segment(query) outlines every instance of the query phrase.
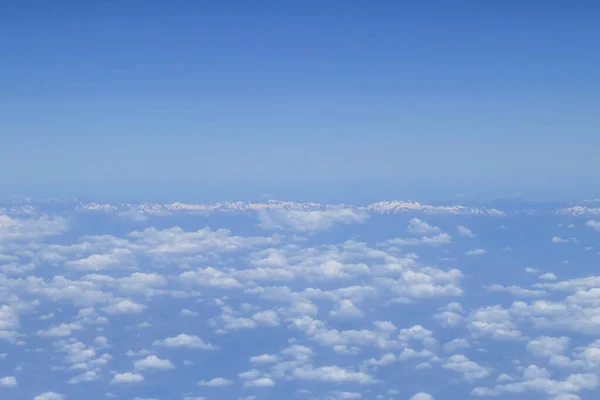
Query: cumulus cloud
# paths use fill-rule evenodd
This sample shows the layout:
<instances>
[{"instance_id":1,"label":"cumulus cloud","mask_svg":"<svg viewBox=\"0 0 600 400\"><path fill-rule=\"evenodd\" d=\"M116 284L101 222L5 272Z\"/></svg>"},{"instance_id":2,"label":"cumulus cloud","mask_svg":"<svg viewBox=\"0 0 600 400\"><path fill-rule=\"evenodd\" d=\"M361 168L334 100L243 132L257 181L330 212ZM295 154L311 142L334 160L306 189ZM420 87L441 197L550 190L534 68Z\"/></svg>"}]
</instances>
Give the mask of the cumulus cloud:
<instances>
[{"instance_id":1,"label":"cumulus cloud","mask_svg":"<svg viewBox=\"0 0 600 400\"><path fill-rule=\"evenodd\" d=\"M197 336L190 335L184 334L180 334L174 337L169 337L162 341L154 341L153 345L157 346L161 346L175 348L186 348L202 350L214 350L218 348L209 343L205 343L202 339Z\"/></svg>"},{"instance_id":2,"label":"cumulus cloud","mask_svg":"<svg viewBox=\"0 0 600 400\"><path fill-rule=\"evenodd\" d=\"M134 362L134 368L137 370L145 370L149 369L154 370L159 370L174 369L175 367L170 360L166 359L161 359L154 355L150 355L144 359L138 360Z\"/></svg>"},{"instance_id":3,"label":"cumulus cloud","mask_svg":"<svg viewBox=\"0 0 600 400\"><path fill-rule=\"evenodd\" d=\"M221 377L217 377L212 379L208 381L203 380L198 383L199 386L216 387L224 387L233 385L234 381L226 379Z\"/></svg>"},{"instance_id":4,"label":"cumulus cloud","mask_svg":"<svg viewBox=\"0 0 600 400\"><path fill-rule=\"evenodd\" d=\"M124 373L116 373L110 383L113 384L119 384L136 383L140 382L144 380L144 377L140 374L131 372L128 372Z\"/></svg>"},{"instance_id":5,"label":"cumulus cloud","mask_svg":"<svg viewBox=\"0 0 600 400\"><path fill-rule=\"evenodd\" d=\"M427 393L421 392L412 396L409 400L434 400L434 397Z\"/></svg>"},{"instance_id":6,"label":"cumulus cloud","mask_svg":"<svg viewBox=\"0 0 600 400\"><path fill-rule=\"evenodd\" d=\"M439 228L431 225L417 218L412 218L409 222L407 229L407 232L413 234L418 235L422 235L435 234L440 232Z\"/></svg>"},{"instance_id":7,"label":"cumulus cloud","mask_svg":"<svg viewBox=\"0 0 600 400\"><path fill-rule=\"evenodd\" d=\"M267 377L262 377L264 378L260 378L252 380L246 381L244 384L245 387L270 387L275 385L275 383L272 379Z\"/></svg>"},{"instance_id":8,"label":"cumulus cloud","mask_svg":"<svg viewBox=\"0 0 600 400\"><path fill-rule=\"evenodd\" d=\"M24 219L12 218L7 215L0 215L0 240L14 240L19 241L40 239L44 237L58 235L64 233L68 228L67 219L57 216L42 216L37 219Z\"/></svg>"},{"instance_id":9,"label":"cumulus cloud","mask_svg":"<svg viewBox=\"0 0 600 400\"><path fill-rule=\"evenodd\" d=\"M586 226L590 227L599 231L600 231L600 221L590 220L589 219L586 223Z\"/></svg>"},{"instance_id":10,"label":"cumulus cloud","mask_svg":"<svg viewBox=\"0 0 600 400\"><path fill-rule=\"evenodd\" d=\"M452 370L461 374L465 380L470 381L481 379L489 376L490 374L489 369L485 368L474 362L470 360L464 355L457 354L450 357L442 366L443 368L447 369Z\"/></svg>"},{"instance_id":11,"label":"cumulus cloud","mask_svg":"<svg viewBox=\"0 0 600 400\"><path fill-rule=\"evenodd\" d=\"M25 234L21 237L0 238L0 341L6 341L0 360L13 366L0 382L16 398L24 388L19 374L27 373L28 364L20 362L21 353L52 363L41 365L65 375L52 389L67 392L66 386L103 381L115 384L136 383L162 371L185 380L190 377L190 350L219 350L208 339L227 349L233 341L245 347L249 335L269 335L270 353L237 354L244 369L216 371L224 378L196 377L202 387L238 385L242 389L289 385L293 380L331 385L321 393L303 394L334 400L384 396L431 400L432 396L419 390L441 393L447 380L433 379L431 388L414 387L412 392L341 390L341 384L371 385L389 378L390 369L403 362L425 380L440 369L453 380L461 379L476 396L542 396L551 400L574 400L597 388L600 368L600 320L600 277L589 273L573 253L573 267L558 274L528 267L529 276L499 275L491 280L480 270L459 270L463 249L452 245L452 237L422 219L423 206L394 206L394 211L411 212L405 238L394 238L389 235L406 216L388 216L385 208L338 207L353 212L336 214L336 207L314 206L289 210L288 205L266 209L245 207L273 229L286 230L285 234L269 236L237 236L258 228L229 219L239 232L213 228L222 220L191 216L185 219L163 219L160 226L127 233L87 234L96 227L78 225L78 234L53 238L64 231ZM529 235L540 235L540 245L552 250L552 232L527 231L529 224L511 226L512 233L500 243L491 243L498 222L487 225L486 218L474 222L478 211L461 207L444 211L444 226L456 227L456 234L463 238L477 237L461 223L473 224L494 250L513 245L515 252L501 254L516 265L544 265L546 260L530 259L538 253L523 255L515 239ZM339 230L334 237L294 234L319 232L340 225L367 222L366 213L379 213L372 229ZM188 205L161 205L161 211L195 213ZM44 221L40 218L11 218L11 223ZM188 225L210 223L211 228L189 230ZM132 372L118 373L124 357ZM175 397L199 400L193 393L184 392ZM557 243L577 243L577 238L559 239ZM55 400L50 391L35 398ZM19 379L19 385L9 390L11 379ZM507 347L511 357L497 357ZM409 309L422 316L411 320ZM166 228L181 222L187 228ZM127 207L112 206L115 214ZM122 220L120 224L148 226ZM470 290L462 292L465 278ZM335 358L323 358L324 351ZM500 339L511 343L493 344Z\"/></svg>"},{"instance_id":12,"label":"cumulus cloud","mask_svg":"<svg viewBox=\"0 0 600 400\"><path fill-rule=\"evenodd\" d=\"M519 338L521 334L512 319L511 314L500 306L491 306L480 308L476 310L469 315L467 326L474 336L488 336L495 339L511 340Z\"/></svg>"},{"instance_id":13,"label":"cumulus cloud","mask_svg":"<svg viewBox=\"0 0 600 400\"><path fill-rule=\"evenodd\" d=\"M278 358L276 355L268 354L262 354L262 355L251 357L250 361L253 363L266 363L268 364L277 362Z\"/></svg>"},{"instance_id":14,"label":"cumulus cloud","mask_svg":"<svg viewBox=\"0 0 600 400\"><path fill-rule=\"evenodd\" d=\"M297 379L330 382L350 382L360 384L371 384L378 383L378 381L367 373L360 371L356 372L347 370L338 366L326 366L315 368L309 365L306 365L293 370L293 376Z\"/></svg>"},{"instance_id":15,"label":"cumulus cloud","mask_svg":"<svg viewBox=\"0 0 600 400\"><path fill-rule=\"evenodd\" d=\"M12 376L5 376L7 377L0 378L0 388L13 388L18 386L18 383L16 377Z\"/></svg>"},{"instance_id":16,"label":"cumulus cloud","mask_svg":"<svg viewBox=\"0 0 600 400\"><path fill-rule=\"evenodd\" d=\"M122 299L109 306L102 308L102 310L108 314L137 314L143 312L147 307L144 305L136 303L128 299Z\"/></svg>"},{"instance_id":17,"label":"cumulus cloud","mask_svg":"<svg viewBox=\"0 0 600 400\"><path fill-rule=\"evenodd\" d=\"M428 236L416 238L397 238L386 241L381 245L388 246L414 246L425 245L434 247L444 245L451 243L451 236L446 233L442 233L432 236Z\"/></svg>"},{"instance_id":18,"label":"cumulus cloud","mask_svg":"<svg viewBox=\"0 0 600 400\"><path fill-rule=\"evenodd\" d=\"M459 236L467 237L472 238L476 236L472 231L464 226L460 225L458 226L457 227L457 232Z\"/></svg>"},{"instance_id":19,"label":"cumulus cloud","mask_svg":"<svg viewBox=\"0 0 600 400\"><path fill-rule=\"evenodd\" d=\"M72 378L68 380L67 384L77 384L85 382L90 382L98 380L102 379L101 378L100 374L95 371L87 371L83 373Z\"/></svg>"},{"instance_id":20,"label":"cumulus cloud","mask_svg":"<svg viewBox=\"0 0 600 400\"><path fill-rule=\"evenodd\" d=\"M277 229L292 230L302 232L313 232L330 229L335 224L359 224L365 221L369 216L366 212L345 208L340 208L321 211L314 210L310 211L292 210L285 210L263 211L259 213L260 227L267 229Z\"/></svg>"},{"instance_id":21,"label":"cumulus cloud","mask_svg":"<svg viewBox=\"0 0 600 400\"><path fill-rule=\"evenodd\" d=\"M573 237L566 239L554 236L551 240L551 242L556 244L571 243L577 243L579 242L578 239L577 239Z\"/></svg>"},{"instance_id":22,"label":"cumulus cloud","mask_svg":"<svg viewBox=\"0 0 600 400\"><path fill-rule=\"evenodd\" d=\"M465 255L472 256L482 255L486 253L487 252L483 249L477 248L476 249L472 249L466 252L465 251Z\"/></svg>"},{"instance_id":23,"label":"cumulus cloud","mask_svg":"<svg viewBox=\"0 0 600 400\"><path fill-rule=\"evenodd\" d=\"M41 394L36 396L35 396L33 400L63 400L67 399L65 395L53 392L45 392Z\"/></svg>"}]
</instances>

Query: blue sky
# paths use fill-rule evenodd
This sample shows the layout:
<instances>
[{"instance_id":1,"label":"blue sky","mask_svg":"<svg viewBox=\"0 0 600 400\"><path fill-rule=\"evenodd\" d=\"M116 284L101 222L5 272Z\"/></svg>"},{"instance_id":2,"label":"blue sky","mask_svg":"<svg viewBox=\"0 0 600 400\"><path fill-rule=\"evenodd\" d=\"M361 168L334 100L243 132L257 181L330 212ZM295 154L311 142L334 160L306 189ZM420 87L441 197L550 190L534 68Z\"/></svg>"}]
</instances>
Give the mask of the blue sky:
<instances>
[{"instance_id":1,"label":"blue sky","mask_svg":"<svg viewBox=\"0 0 600 400\"><path fill-rule=\"evenodd\" d=\"M118 198L204 199L258 198L266 193L278 198L365 201L386 198L455 199L457 195L475 199L505 198L520 193L528 198L565 199L598 195L599 101L598 51L600 9L595 2L509 1L494 4L472 1L440 2L298 2L294 4L231 2L92 1L12 2L3 3L0 37L2 52L0 140L0 183L5 193Z\"/></svg>"}]
</instances>

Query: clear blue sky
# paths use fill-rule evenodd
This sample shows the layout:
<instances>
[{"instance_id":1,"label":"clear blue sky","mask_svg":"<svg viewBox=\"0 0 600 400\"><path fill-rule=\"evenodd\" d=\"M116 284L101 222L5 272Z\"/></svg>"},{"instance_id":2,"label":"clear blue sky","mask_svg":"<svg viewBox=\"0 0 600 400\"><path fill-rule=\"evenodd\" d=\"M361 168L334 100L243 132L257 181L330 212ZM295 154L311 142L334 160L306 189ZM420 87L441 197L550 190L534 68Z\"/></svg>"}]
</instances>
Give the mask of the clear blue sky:
<instances>
[{"instance_id":1,"label":"clear blue sky","mask_svg":"<svg viewBox=\"0 0 600 400\"><path fill-rule=\"evenodd\" d=\"M510 196L518 192L532 198L567 198L600 195L600 6L597 2L537 1L304 1L300 2L194 1L2 1L0 16L0 185L7 194L122 196L150 195L192 199L205 196L242 198L267 193L277 197L429 198L442 200L461 195L481 199Z\"/></svg>"}]
</instances>

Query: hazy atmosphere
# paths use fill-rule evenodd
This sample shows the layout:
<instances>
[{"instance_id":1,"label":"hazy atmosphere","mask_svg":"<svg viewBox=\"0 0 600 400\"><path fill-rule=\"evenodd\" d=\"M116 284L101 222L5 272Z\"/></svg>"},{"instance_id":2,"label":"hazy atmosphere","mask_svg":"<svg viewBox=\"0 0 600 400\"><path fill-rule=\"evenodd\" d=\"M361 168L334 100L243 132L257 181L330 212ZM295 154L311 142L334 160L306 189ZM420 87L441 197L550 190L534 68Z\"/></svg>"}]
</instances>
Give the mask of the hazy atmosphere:
<instances>
[{"instance_id":1,"label":"hazy atmosphere","mask_svg":"<svg viewBox=\"0 0 600 400\"><path fill-rule=\"evenodd\" d=\"M0 1L0 400L465 400L469 399L594 400L600 397L600 133L600 3L589 1L260 1Z\"/></svg>"}]
</instances>

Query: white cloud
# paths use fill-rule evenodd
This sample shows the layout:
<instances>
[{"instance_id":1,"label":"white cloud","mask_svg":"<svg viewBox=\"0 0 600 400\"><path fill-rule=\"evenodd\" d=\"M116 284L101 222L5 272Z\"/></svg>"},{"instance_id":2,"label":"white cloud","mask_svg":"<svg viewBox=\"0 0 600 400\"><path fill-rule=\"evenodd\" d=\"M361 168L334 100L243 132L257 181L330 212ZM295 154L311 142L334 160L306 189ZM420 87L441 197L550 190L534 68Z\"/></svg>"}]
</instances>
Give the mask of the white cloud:
<instances>
[{"instance_id":1,"label":"white cloud","mask_svg":"<svg viewBox=\"0 0 600 400\"><path fill-rule=\"evenodd\" d=\"M36 396L35 396L33 400L63 400L67 399L65 395L53 392L45 392L41 394Z\"/></svg>"},{"instance_id":2,"label":"white cloud","mask_svg":"<svg viewBox=\"0 0 600 400\"><path fill-rule=\"evenodd\" d=\"M382 366L386 366L396 362L397 358L393 353L386 353L379 359L372 358L364 362L365 365L370 366L377 367Z\"/></svg>"},{"instance_id":3,"label":"white cloud","mask_svg":"<svg viewBox=\"0 0 600 400\"><path fill-rule=\"evenodd\" d=\"M208 268L198 269L195 271L187 271L179 275L181 281L193 283L203 286L220 288L225 289L238 288L242 286L238 281L232 278L221 271L211 267L206 267Z\"/></svg>"},{"instance_id":4,"label":"white cloud","mask_svg":"<svg viewBox=\"0 0 600 400\"><path fill-rule=\"evenodd\" d=\"M136 383L140 382L144 380L144 377L140 374L131 372L128 372L124 373L117 373L113 378L110 383L113 384L119 384Z\"/></svg>"},{"instance_id":5,"label":"white cloud","mask_svg":"<svg viewBox=\"0 0 600 400\"><path fill-rule=\"evenodd\" d=\"M67 231L68 227L67 220L61 217L46 216L42 216L37 219L22 219L12 218L6 215L0 215L0 240L15 240L20 241L40 239L47 236L55 236Z\"/></svg>"},{"instance_id":6,"label":"white cloud","mask_svg":"<svg viewBox=\"0 0 600 400\"><path fill-rule=\"evenodd\" d=\"M67 384L77 384L85 382L90 382L100 380L101 378L100 374L99 374L95 371L87 371L83 373L72 378L68 380Z\"/></svg>"},{"instance_id":7,"label":"white cloud","mask_svg":"<svg viewBox=\"0 0 600 400\"><path fill-rule=\"evenodd\" d=\"M103 311L109 314L137 314L143 312L146 308L146 306L141 304L136 303L128 299L122 299L109 306L102 308Z\"/></svg>"},{"instance_id":8,"label":"white cloud","mask_svg":"<svg viewBox=\"0 0 600 400\"><path fill-rule=\"evenodd\" d=\"M546 291L538 290L525 289L517 286L512 286L506 287L497 284L493 284L487 287L488 290L494 292L505 292L517 297L541 297L546 295Z\"/></svg>"},{"instance_id":9,"label":"white cloud","mask_svg":"<svg viewBox=\"0 0 600 400\"><path fill-rule=\"evenodd\" d=\"M434 400L434 397L427 393L421 392L412 396L409 400Z\"/></svg>"},{"instance_id":10,"label":"white cloud","mask_svg":"<svg viewBox=\"0 0 600 400\"><path fill-rule=\"evenodd\" d=\"M356 307L352 301L348 299L341 299L336 305L334 309L330 312L330 316L334 317L343 318L359 318L364 315L362 311Z\"/></svg>"},{"instance_id":11,"label":"white cloud","mask_svg":"<svg viewBox=\"0 0 600 400\"><path fill-rule=\"evenodd\" d=\"M497 339L502 339L507 340L519 338L521 334L514 323L508 310L503 309L501 306L492 306L488 307L480 308L470 314L467 326L473 335L478 336L488 336Z\"/></svg>"},{"instance_id":12,"label":"white cloud","mask_svg":"<svg viewBox=\"0 0 600 400\"><path fill-rule=\"evenodd\" d=\"M541 275L540 274L539 279L551 281L556 281L557 279L556 275L553 273L545 273Z\"/></svg>"},{"instance_id":13,"label":"white cloud","mask_svg":"<svg viewBox=\"0 0 600 400\"><path fill-rule=\"evenodd\" d=\"M277 244L279 240L277 237L248 237L232 236L230 231L226 229L221 229L214 231L206 228L191 232L187 232L178 227L161 230L154 228L148 228L142 231L131 232L128 236L135 241L134 243L138 249L158 256L161 255L194 254L227 253L252 248L256 246Z\"/></svg>"},{"instance_id":14,"label":"white cloud","mask_svg":"<svg viewBox=\"0 0 600 400\"><path fill-rule=\"evenodd\" d=\"M271 310L265 310L267 311L262 311L254 314L251 318L258 323L262 325L271 326L278 326L280 321L279 317L275 311Z\"/></svg>"},{"instance_id":15,"label":"white cloud","mask_svg":"<svg viewBox=\"0 0 600 400\"><path fill-rule=\"evenodd\" d=\"M492 388L478 387L472 390L472 394L478 396L498 396L502 394L507 394L524 393L530 391L545 393L553 400L558 399L570 400L575 398L573 392L578 392L584 390L594 390L598 385L598 379L596 375L592 374L571 374L564 381L553 380L549 379L549 373L546 369L537 367L533 364L523 370L523 377L521 381L504 384L499 384Z\"/></svg>"},{"instance_id":16,"label":"white cloud","mask_svg":"<svg viewBox=\"0 0 600 400\"><path fill-rule=\"evenodd\" d=\"M571 340L567 337L555 337L541 336L536 339L530 341L527 345L527 350L531 352L533 355L541 357L550 357L556 355L560 355L564 353L567 349Z\"/></svg>"},{"instance_id":17,"label":"white cloud","mask_svg":"<svg viewBox=\"0 0 600 400\"><path fill-rule=\"evenodd\" d=\"M486 253L487 252L483 249L478 248L476 249L472 249L464 253L466 255L471 256L482 255Z\"/></svg>"},{"instance_id":18,"label":"white cloud","mask_svg":"<svg viewBox=\"0 0 600 400\"><path fill-rule=\"evenodd\" d=\"M72 261L67 262L65 265L70 268L89 271L99 271L110 268L128 266L132 264L132 259L133 253L128 249L121 249L117 248L112 250L110 253L100 254L92 254L87 257Z\"/></svg>"},{"instance_id":19,"label":"white cloud","mask_svg":"<svg viewBox=\"0 0 600 400\"><path fill-rule=\"evenodd\" d=\"M262 355L251 357L250 361L253 363L261 364L265 363L268 364L277 362L278 359L276 355L266 354L262 354Z\"/></svg>"},{"instance_id":20,"label":"white cloud","mask_svg":"<svg viewBox=\"0 0 600 400\"><path fill-rule=\"evenodd\" d=\"M280 229L293 230L301 232L312 232L324 230L331 228L335 224L358 224L364 222L369 216L366 212L345 208L334 209L321 211L313 210L314 211L285 210L263 211L259 213L260 227L267 229Z\"/></svg>"},{"instance_id":21,"label":"white cloud","mask_svg":"<svg viewBox=\"0 0 600 400\"><path fill-rule=\"evenodd\" d=\"M44 331L42 330L38 331L36 335L40 336L63 337L71 335L73 331L81 330L82 326L78 323L74 323L66 324L63 323L57 326L56 326Z\"/></svg>"},{"instance_id":22,"label":"white cloud","mask_svg":"<svg viewBox=\"0 0 600 400\"><path fill-rule=\"evenodd\" d=\"M200 386L215 387L224 387L233 385L234 381L226 379L221 377L217 377L212 379L208 381L201 381L197 384Z\"/></svg>"},{"instance_id":23,"label":"white cloud","mask_svg":"<svg viewBox=\"0 0 600 400\"><path fill-rule=\"evenodd\" d=\"M354 392L349 392L343 391L345 392L340 392L336 393L337 400L338 399L342 400L353 399L358 399L362 398L362 395L360 393Z\"/></svg>"},{"instance_id":24,"label":"white cloud","mask_svg":"<svg viewBox=\"0 0 600 400\"><path fill-rule=\"evenodd\" d=\"M408 238L404 239L400 238L392 239L384 242L382 245L387 246L416 246L421 245L436 246L445 245L451 243L451 236L446 233L441 233L434 236L428 236L416 238Z\"/></svg>"},{"instance_id":25,"label":"white cloud","mask_svg":"<svg viewBox=\"0 0 600 400\"><path fill-rule=\"evenodd\" d=\"M431 225L417 218L412 218L409 222L407 229L407 232L412 234L421 235L435 234L440 232L439 228Z\"/></svg>"},{"instance_id":26,"label":"white cloud","mask_svg":"<svg viewBox=\"0 0 600 400\"><path fill-rule=\"evenodd\" d=\"M586 226L590 227L599 231L600 231L600 221L589 220L586 222Z\"/></svg>"},{"instance_id":27,"label":"white cloud","mask_svg":"<svg viewBox=\"0 0 600 400\"><path fill-rule=\"evenodd\" d=\"M161 346L175 348L186 348L204 350L214 350L218 348L209 343L205 343L202 339L197 336L190 335L184 334L179 334L178 336L166 338L164 341L156 341L152 344L156 346Z\"/></svg>"},{"instance_id":28,"label":"white cloud","mask_svg":"<svg viewBox=\"0 0 600 400\"><path fill-rule=\"evenodd\" d=\"M326 366L314 368L310 365L307 365L300 367L293 370L293 375L296 379L321 381L328 382L351 382L359 384L371 384L378 383L378 381L368 374L362 371L356 372L347 370L338 366Z\"/></svg>"},{"instance_id":29,"label":"white cloud","mask_svg":"<svg viewBox=\"0 0 600 400\"><path fill-rule=\"evenodd\" d=\"M451 341L444 344L443 348L446 353L453 353L461 349L469 348L471 347L467 340L465 339L460 338L456 338Z\"/></svg>"},{"instance_id":30,"label":"white cloud","mask_svg":"<svg viewBox=\"0 0 600 400\"><path fill-rule=\"evenodd\" d=\"M573 237L566 239L564 239L556 236L551 239L551 242L556 244L571 243L577 243L579 242L578 239L577 239Z\"/></svg>"},{"instance_id":31,"label":"white cloud","mask_svg":"<svg viewBox=\"0 0 600 400\"><path fill-rule=\"evenodd\" d=\"M181 310L179 314L183 316L188 316L195 317L199 315L199 313L195 311L190 310L186 308L185 308Z\"/></svg>"},{"instance_id":32,"label":"white cloud","mask_svg":"<svg viewBox=\"0 0 600 400\"><path fill-rule=\"evenodd\" d=\"M442 366L443 368L455 371L462 374L464 379L468 381L471 381L484 378L489 376L490 374L489 370L470 360L463 355L458 354L450 357Z\"/></svg>"},{"instance_id":33,"label":"white cloud","mask_svg":"<svg viewBox=\"0 0 600 400\"><path fill-rule=\"evenodd\" d=\"M143 370L150 369L159 370L174 369L175 367L170 360L166 359L161 359L154 355L150 355L144 359L138 360L134 362L134 369L139 370Z\"/></svg>"},{"instance_id":34,"label":"white cloud","mask_svg":"<svg viewBox=\"0 0 600 400\"><path fill-rule=\"evenodd\" d=\"M457 226L457 232L459 236L467 237L472 238L476 236L472 231L464 226L460 225L461 226Z\"/></svg>"},{"instance_id":35,"label":"white cloud","mask_svg":"<svg viewBox=\"0 0 600 400\"><path fill-rule=\"evenodd\" d=\"M12 376L5 376L7 377L0 378L0 388L13 388L18 386L18 383L16 377Z\"/></svg>"},{"instance_id":36,"label":"white cloud","mask_svg":"<svg viewBox=\"0 0 600 400\"><path fill-rule=\"evenodd\" d=\"M462 313L458 313L453 311L447 310L441 310L440 312L433 315L433 317L438 323L444 327L454 327L460 324L463 318Z\"/></svg>"},{"instance_id":37,"label":"white cloud","mask_svg":"<svg viewBox=\"0 0 600 400\"><path fill-rule=\"evenodd\" d=\"M270 387L275 385L275 383L271 378L265 377L263 378L259 378L254 380L248 381L247 380L244 384L245 387Z\"/></svg>"}]
</instances>

